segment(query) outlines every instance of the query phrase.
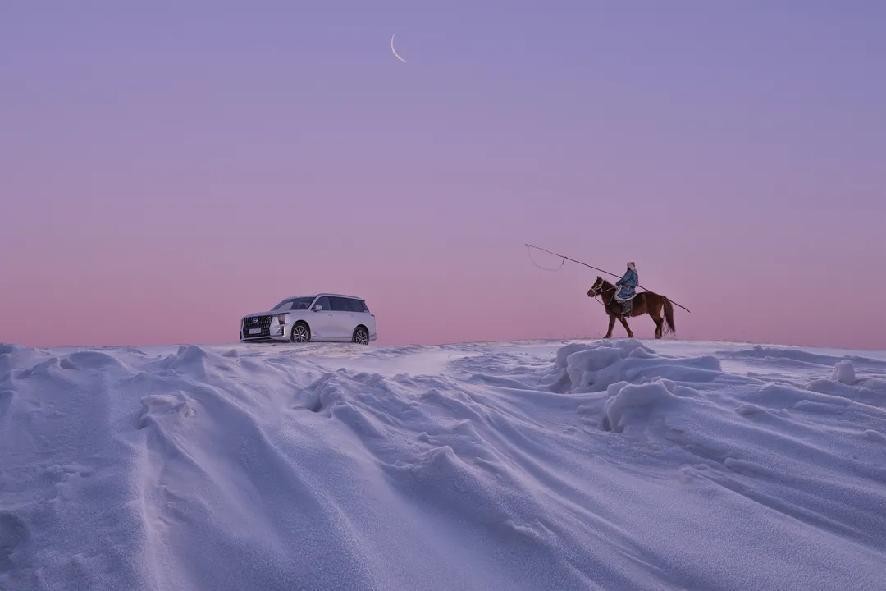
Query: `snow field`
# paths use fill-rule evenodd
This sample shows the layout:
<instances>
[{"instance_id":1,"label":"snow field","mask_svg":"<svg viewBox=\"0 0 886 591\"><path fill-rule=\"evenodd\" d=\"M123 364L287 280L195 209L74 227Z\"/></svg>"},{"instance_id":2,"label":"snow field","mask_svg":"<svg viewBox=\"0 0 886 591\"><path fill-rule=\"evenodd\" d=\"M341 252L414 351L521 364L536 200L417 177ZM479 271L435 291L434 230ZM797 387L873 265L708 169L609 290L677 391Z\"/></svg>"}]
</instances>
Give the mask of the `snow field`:
<instances>
[{"instance_id":1,"label":"snow field","mask_svg":"<svg viewBox=\"0 0 886 591\"><path fill-rule=\"evenodd\" d=\"M378 349L343 346L265 346L78 349L32 349L0 344L0 589L665 589L886 589L886 360L840 352L742 345L616 340L567 343L498 343Z\"/></svg>"}]
</instances>

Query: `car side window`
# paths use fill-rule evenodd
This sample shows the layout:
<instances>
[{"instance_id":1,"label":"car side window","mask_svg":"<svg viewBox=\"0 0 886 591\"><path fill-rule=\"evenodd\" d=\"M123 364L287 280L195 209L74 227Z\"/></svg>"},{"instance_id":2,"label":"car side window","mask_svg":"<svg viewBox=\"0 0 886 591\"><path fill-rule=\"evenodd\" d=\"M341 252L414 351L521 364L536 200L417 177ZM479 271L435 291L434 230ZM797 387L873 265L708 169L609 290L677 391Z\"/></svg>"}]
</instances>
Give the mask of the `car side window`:
<instances>
[{"instance_id":1,"label":"car side window","mask_svg":"<svg viewBox=\"0 0 886 591\"><path fill-rule=\"evenodd\" d=\"M330 304L329 297L323 296L314 301L314 306L321 306L323 311L328 311L332 309Z\"/></svg>"},{"instance_id":2,"label":"car side window","mask_svg":"<svg viewBox=\"0 0 886 591\"><path fill-rule=\"evenodd\" d=\"M356 304L356 309L354 310L363 313L368 313L369 311L368 307L365 302L364 300L355 300Z\"/></svg>"},{"instance_id":3,"label":"car side window","mask_svg":"<svg viewBox=\"0 0 886 591\"><path fill-rule=\"evenodd\" d=\"M306 310L310 308L314 301L314 297L301 297L292 299L291 310Z\"/></svg>"},{"instance_id":4,"label":"car side window","mask_svg":"<svg viewBox=\"0 0 886 591\"><path fill-rule=\"evenodd\" d=\"M349 300L348 298L336 297L334 296L329 298L331 301L332 310L337 311L343 311L350 312L351 310Z\"/></svg>"}]
</instances>

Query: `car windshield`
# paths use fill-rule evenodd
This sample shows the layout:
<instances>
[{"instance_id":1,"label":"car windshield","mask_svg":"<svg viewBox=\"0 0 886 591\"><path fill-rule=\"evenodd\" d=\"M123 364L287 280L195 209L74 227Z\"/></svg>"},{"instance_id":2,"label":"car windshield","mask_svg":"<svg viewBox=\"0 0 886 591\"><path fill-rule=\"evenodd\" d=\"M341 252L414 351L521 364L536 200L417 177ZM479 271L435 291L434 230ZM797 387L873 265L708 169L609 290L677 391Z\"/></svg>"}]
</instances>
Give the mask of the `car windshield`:
<instances>
[{"instance_id":1,"label":"car windshield","mask_svg":"<svg viewBox=\"0 0 886 591\"><path fill-rule=\"evenodd\" d=\"M275 306L272 310L305 310L309 308L315 297L311 296L312 297L302 297L285 299Z\"/></svg>"}]
</instances>

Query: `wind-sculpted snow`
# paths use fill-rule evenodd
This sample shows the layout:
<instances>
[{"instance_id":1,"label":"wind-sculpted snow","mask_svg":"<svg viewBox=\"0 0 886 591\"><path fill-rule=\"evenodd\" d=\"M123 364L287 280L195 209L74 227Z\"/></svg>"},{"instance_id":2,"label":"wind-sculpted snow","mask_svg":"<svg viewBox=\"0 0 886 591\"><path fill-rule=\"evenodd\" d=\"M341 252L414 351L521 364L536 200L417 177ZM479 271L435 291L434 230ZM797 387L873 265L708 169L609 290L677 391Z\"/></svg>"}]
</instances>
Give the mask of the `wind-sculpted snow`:
<instances>
[{"instance_id":1,"label":"wind-sculpted snow","mask_svg":"<svg viewBox=\"0 0 886 591\"><path fill-rule=\"evenodd\" d=\"M618 340L601 342L480 344L378 349L347 346L268 346L72 349L43 350L0 344L0 589L206 589L884 589L886 555L886 357L774 347Z\"/></svg>"}]
</instances>

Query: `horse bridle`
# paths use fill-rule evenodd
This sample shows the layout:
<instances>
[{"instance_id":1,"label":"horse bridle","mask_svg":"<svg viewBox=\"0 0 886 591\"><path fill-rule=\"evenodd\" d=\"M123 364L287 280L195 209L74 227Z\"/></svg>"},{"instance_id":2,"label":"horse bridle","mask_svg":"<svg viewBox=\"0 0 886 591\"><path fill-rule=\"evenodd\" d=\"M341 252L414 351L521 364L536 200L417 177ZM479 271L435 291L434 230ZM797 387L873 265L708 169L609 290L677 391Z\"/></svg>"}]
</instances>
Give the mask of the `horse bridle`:
<instances>
[{"instance_id":1,"label":"horse bridle","mask_svg":"<svg viewBox=\"0 0 886 591\"><path fill-rule=\"evenodd\" d=\"M600 282L600 286L598 290L596 295L592 296L595 301L598 297L600 298L599 302L605 307L610 304L605 303L604 296L605 281L601 277ZM613 288L613 293L609 303L611 303L617 290L617 287L611 284ZM594 287L592 284L591 291ZM597 283L595 280L595 285Z\"/></svg>"}]
</instances>

